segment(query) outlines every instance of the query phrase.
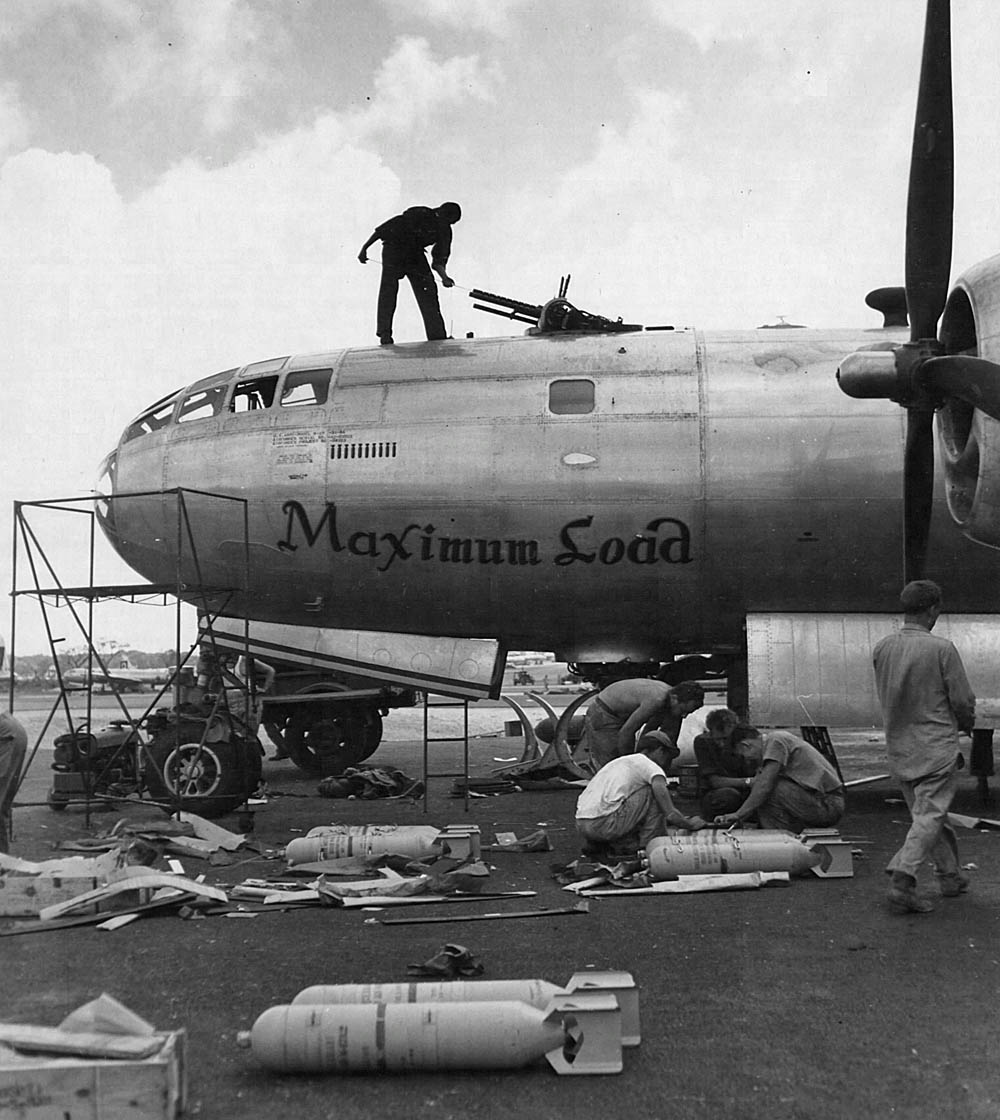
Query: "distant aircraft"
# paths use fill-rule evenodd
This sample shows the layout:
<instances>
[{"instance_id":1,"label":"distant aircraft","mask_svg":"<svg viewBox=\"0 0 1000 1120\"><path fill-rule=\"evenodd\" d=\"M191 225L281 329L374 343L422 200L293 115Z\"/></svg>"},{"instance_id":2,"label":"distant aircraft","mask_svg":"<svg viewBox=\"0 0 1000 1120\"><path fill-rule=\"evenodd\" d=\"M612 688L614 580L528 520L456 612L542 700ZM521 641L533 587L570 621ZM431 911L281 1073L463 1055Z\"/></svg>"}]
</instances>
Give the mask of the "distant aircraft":
<instances>
[{"instance_id":1,"label":"distant aircraft","mask_svg":"<svg viewBox=\"0 0 1000 1120\"><path fill-rule=\"evenodd\" d=\"M123 558L150 581L196 584L235 589L223 612L283 626L496 639L502 648L548 650L593 682L608 674L727 675L731 703L745 708L762 676L775 672L774 620L826 627L823 654L848 668L815 702L829 724L857 720L852 682L870 679L869 648L855 650L837 628L840 617L891 618L903 580L923 573L946 586L949 613L980 615L996 610L998 566L994 548L1000 544L1000 257L992 257L959 278L948 300L952 215L950 34L948 0L929 0L915 131L906 230L905 289L888 290L909 307L911 329L817 330L794 327L718 332L641 328L577 311L561 295L540 308L475 291L480 308L534 324L523 337L451 340L273 358L195 380L141 412L104 464L99 490L117 500L100 504L103 530ZM188 506L200 542L198 565L177 550L172 508L162 495L179 487L246 498L250 545L246 558L242 507L198 498ZM943 464L934 467L932 420L938 414Z\"/></svg>"},{"instance_id":2,"label":"distant aircraft","mask_svg":"<svg viewBox=\"0 0 1000 1120\"><path fill-rule=\"evenodd\" d=\"M81 687L113 688L119 691L142 691L146 689L155 689L169 680L173 673L172 669L167 667L144 669L133 668L126 653L120 652L104 658L108 670L104 671L98 663L94 663L92 672L86 667L80 667L63 670L62 679L65 683Z\"/></svg>"}]
</instances>

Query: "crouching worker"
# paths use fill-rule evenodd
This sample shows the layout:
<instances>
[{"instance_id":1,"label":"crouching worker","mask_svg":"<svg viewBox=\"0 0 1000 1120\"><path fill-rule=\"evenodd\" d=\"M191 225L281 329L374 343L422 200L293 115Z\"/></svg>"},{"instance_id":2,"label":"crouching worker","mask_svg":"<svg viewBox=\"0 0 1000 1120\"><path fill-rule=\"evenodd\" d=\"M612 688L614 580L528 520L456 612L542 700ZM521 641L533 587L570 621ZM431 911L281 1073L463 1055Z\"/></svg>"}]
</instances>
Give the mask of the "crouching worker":
<instances>
[{"instance_id":1,"label":"crouching worker","mask_svg":"<svg viewBox=\"0 0 1000 1120\"><path fill-rule=\"evenodd\" d=\"M613 758L635 751L636 733L658 729L664 731L676 743L683 719L704 704L704 691L697 682L685 681L672 688L662 681L646 678L628 678L610 683L595 697L587 710L580 750L589 752L590 764L595 773Z\"/></svg>"},{"instance_id":2,"label":"crouching worker","mask_svg":"<svg viewBox=\"0 0 1000 1120\"><path fill-rule=\"evenodd\" d=\"M755 812L761 828L786 830L795 833L810 827L827 827L839 821L845 810L844 789L836 770L819 751L804 740L786 731L773 731L764 736L755 727L739 726L733 733L734 746L747 762L759 767L747 798L737 811L716 818L716 823L726 825L740 824Z\"/></svg>"},{"instance_id":3,"label":"crouching worker","mask_svg":"<svg viewBox=\"0 0 1000 1120\"><path fill-rule=\"evenodd\" d=\"M666 771L680 752L664 732L652 732L639 740L636 751L613 759L601 768L590 781L578 799L576 810L576 824L588 854L603 854L611 847L644 847L653 837L665 834L668 826L694 830L704 827L705 822L699 817L688 818L674 806L667 786Z\"/></svg>"},{"instance_id":4,"label":"crouching worker","mask_svg":"<svg viewBox=\"0 0 1000 1120\"><path fill-rule=\"evenodd\" d=\"M707 820L737 811L749 795L756 769L755 765L748 763L732 742L732 734L741 722L739 716L728 708L710 710L705 719L705 731L694 738L693 747L698 770L701 815Z\"/></svg>"}]
</instances>

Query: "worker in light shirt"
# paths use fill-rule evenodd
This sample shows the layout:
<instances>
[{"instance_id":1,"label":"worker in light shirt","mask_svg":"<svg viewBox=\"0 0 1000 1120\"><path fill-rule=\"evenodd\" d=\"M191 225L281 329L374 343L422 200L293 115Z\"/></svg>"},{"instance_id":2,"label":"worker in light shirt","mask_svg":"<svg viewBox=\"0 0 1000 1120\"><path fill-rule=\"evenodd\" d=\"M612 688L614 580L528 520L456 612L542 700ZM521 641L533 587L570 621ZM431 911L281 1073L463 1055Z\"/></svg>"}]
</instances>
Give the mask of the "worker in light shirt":
<instances>
[{"instance_id":1,"label":"worker in light shirt","mask_svg":"<svg viewBox=\"0 0 1000 1120\"><path fill-rule=\"evenodd\" d=\"M705 826L701 817L688 818L674 806L667 784L666 772L679 753L668 735L660 731L654 731L640 738L636 751L613 759L598 770L578 799L576 810L576 825L588 854L601 855L614 844L643 847L655 836L664 835L668 827L696 830Z\"/></svg>"}]
</instances>

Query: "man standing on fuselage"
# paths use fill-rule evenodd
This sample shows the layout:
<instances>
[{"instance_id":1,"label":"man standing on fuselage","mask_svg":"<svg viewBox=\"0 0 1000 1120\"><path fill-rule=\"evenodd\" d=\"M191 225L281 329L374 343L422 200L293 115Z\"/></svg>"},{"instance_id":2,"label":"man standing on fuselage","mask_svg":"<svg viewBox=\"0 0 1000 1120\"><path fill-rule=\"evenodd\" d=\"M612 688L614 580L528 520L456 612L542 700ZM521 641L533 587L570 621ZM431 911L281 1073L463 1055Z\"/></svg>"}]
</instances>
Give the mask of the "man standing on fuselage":
<instances>
[{"instance_id":1,"label":"man standing on fuselage","mask_svg":"<svg viewBox=\"0 0 1000 1120\"><path fill-rule=\"evenodd\" d=\"M456 202L446 202L435 209L419 206L411 207L378 226L359 251L359 263L367 263L367 249L377 240L382 240L381 264L382 270L377 309L377 334L382 345L393 345L392 327L398 293L399 281L405 277L409 280L424 322L427 339L431 341L445 339L447 335L439 304L436 285L430 269L438 272L443 286L449 288L455 284L445 271L451 248L452 227L461 217L461 208ZM432 245L432 258L429 266L423 249Z\"/></svg>"}]
</instances>

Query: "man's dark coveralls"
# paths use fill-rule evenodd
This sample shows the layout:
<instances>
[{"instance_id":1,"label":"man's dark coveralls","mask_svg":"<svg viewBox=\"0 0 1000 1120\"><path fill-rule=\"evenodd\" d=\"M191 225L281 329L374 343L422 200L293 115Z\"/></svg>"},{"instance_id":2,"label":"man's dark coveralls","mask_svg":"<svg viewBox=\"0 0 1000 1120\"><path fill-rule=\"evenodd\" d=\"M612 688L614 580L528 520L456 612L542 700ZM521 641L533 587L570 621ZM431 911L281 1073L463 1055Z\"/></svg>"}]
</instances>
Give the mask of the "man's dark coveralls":
<instances>
[{"instance_id":1,"label":"man's dark coveralls","mask_svg":"<svg viewBox=\"0 0 1000 1120\"><path fill-rule=\"evenodd\" d=\"M450 253L452 237L451 223L441 210L416 205L378 226L368 244L378 239L382 240L382 270L377 309L377 334L383 344L392 343L392 324L397 301L399 281L405 277L409 280L422 316L428 341L444 339L447 335L438 300L437 287L431 272L431 266L441 274L446 286L450 286L445 270ZM432 245L431 265L427 260L424 250L427 245Z\"/></svg>"}]
</instances>

